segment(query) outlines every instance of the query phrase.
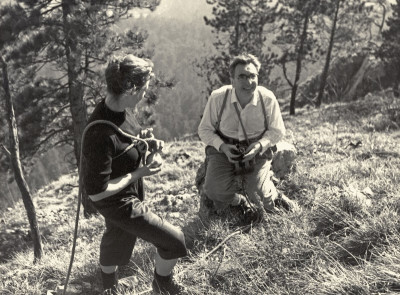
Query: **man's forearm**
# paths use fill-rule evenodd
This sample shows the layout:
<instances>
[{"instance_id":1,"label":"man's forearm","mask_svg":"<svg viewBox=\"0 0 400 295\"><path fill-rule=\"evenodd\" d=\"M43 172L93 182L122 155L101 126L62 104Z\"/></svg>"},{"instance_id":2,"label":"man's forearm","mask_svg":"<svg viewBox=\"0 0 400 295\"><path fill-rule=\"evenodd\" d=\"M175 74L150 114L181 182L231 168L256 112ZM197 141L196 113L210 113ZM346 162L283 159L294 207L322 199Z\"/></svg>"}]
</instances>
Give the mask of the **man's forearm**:
<instances>
[{"instance_id":1,"label":"man's forearm","mask_svg":"<svg viewBox=\"0 0 400 295\"><path fill-rule=\"evenodd\" d=\"M259 141L262 147L260 154L261 153L262 154L269 148L275 145L283 138L284 134L284 132L279 130L267 130L264 135Z\"/></svg>"},{"instance_id":2,"label":"man's forearm","mask_svg":"<svg viewBox=\"0 0 400 295\"><path fill-rule=\"evenodd\" d=\"M204 129L204 127L200 125L198 131L199 136L202 142L206 144L214 147L215 147L218 151L223 142L224 143L222 139L217 135L215 129L211 129L206 127Z\"/></svg>"}]
</instances>

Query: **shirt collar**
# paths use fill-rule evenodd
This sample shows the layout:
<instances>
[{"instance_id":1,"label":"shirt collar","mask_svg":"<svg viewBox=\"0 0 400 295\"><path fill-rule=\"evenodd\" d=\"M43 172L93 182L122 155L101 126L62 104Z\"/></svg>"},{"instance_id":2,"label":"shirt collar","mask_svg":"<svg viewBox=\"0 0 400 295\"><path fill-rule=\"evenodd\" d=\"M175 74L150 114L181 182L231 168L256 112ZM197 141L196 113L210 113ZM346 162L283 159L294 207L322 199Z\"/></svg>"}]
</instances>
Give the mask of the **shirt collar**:
<instances>
[{"instance_id":1,"label":"shirt collar","mask_svg":"<svg viewBox=\"0 0 400 295\"><path fill-rule=\"evenodd\" d=\"M257 88L253 95L253 97L250 103L254 106L257 106L257 104L259 96L259 91L257 91ZM235 88L232 88L231 101L232 104L236 102L239 103L238 98L237 99Z\"/></svg>"},{"instance_id":2,"label":"shirt collar","mask_svg":"<svg viewBox=\"0 0 400 295\"><path fill-rule=\"evenodd\" d=\"M239 103L238 98L237 99L235 88L232 88L231 97L231 102L232 104L236 102Z\"/></svg>"}]
</instances>

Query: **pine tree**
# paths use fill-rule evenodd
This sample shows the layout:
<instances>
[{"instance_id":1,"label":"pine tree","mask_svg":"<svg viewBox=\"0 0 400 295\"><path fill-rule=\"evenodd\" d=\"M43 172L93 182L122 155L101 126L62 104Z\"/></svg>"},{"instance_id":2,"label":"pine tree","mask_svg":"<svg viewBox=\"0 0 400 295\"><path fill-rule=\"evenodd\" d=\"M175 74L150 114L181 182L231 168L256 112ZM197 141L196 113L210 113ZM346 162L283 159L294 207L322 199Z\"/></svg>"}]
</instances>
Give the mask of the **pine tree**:
<instances>
[{"instance_id":1,"label":"pine tree","mask_svg":"<svg viewBox=\"0 0 400 295\"><path fill-rule=\"evenodd\" d=\"M132 8L147 8L153 11L161 0L134 0L126 1L110 0L106 1L76 0L63 0L56 2L45 0L16 0L11 4L2 6L0 10L1 21L0 26L1 35L0 42L0 49L10 66L14 68L10 86L16 94L17 115L27 139L21 149L27 155L32 155L40 149L69 144L73 147L75 162L78 166L80 155L81 137L87 122L88 107L105 96L104 88L103 66L114 52L123 51L148 57L149 52L144 52L143 45L147 36L135 28L125 32L118 31L114 25L123 17L128 17ZM85 213L92 214L93 210L85 208ZM34 122L27 120L34 118Z\"/></svg>"},{"instance_id":2,"label":"pine tree","mask_svg":"<svg viewBox=\"0 0 400 295\"><path fill-rule=\"evenodd\" d=\"M211 26L216 39L214 46L216 50L216 54L207 58L197 66L201 69L200 75L206 77L209 85L208 90L209 93L216 88L225 85L230 84L229 64L232 57L245 52L253 54L258 57L262 65L259 78L260 84L269 85L269 74L273 66L273 61L276 55L269 50L265 32L267 24L272 23L274 18L273 7L269 6L270 1L255 0L207 0L208 4L213 5L212 13L213 17L210 18L204 17L206 25Z\"/></svg>"},{"instance_id":3,"label":"pine tree","mask_svg":"<svg viewBox=\"0 0 400 295\"><path fill-rule=\"evenodd\" d=\"M115 22L124 17L128 17L130 9L137 7L153 9L159 4L160 0L144 1L114 1L64 0L56 3L46 0L31 1L19 0L15 4L2 7L0 11L2 18L0 30L7 33L0 36L0 48L6 57L8 63L16 69L18 77L11 78L13 88L16 93L16 110L25 132L32 134L29 146L23 144L22 151L32 154L49 142L52 146L56 145L73 144L75 158L79 160L81 135L87 120L87 106L104 97L104 89L103 66L114 52L128 50L140 56L148 56L149 52L143 52L143 45L147 36L135 27L125 32L116 29ZM31 119L37 124L29 124Z\"/></svg>"},{"instance_id":4,"label":"pine tree","mask_svg":"<svg viewBox=\"0 0 400 295\"><path fill-rule=\"evenodd\" d=\"M328 42L326 49L325 63L321 74L318 92L315 103L317 107L321 105L323 99L327 88L330 65L334 57L341 57L347 60L351 60L353 56L358 55L362 57L362 61L356 73L341 73L340 75L345 81L346 87L341 91L336 90L334 92L341 98L353 99L355 97L357 88L361 82L368 68L369 55L374 49L374 43L382 28L382 23L385 17L385 0L368 1L368 6L366 1L360 0L350 0L346 1L338 0L326 1L321 16L329 19L329 25L327 26ZM373 28L378 26L378 32Z\"/></svg>"},{"instance_id":5,"label":"pine tree","mask_svg":"<svg viewBox=\"0 0 400 295\"><path fill-rule=\"evenodd\" d=\"M275 43L281 47L283 54L279 60L282 67L284 77L291 88L290 109L290 114L295 115L295 102L302 70L303 64L315 48L316 44L316 40L313 34L310 33L310 25L312 25L312 18L319 12L320 0L281 0L282 7L279 12L279 18L281 22L281 28L277 37ZM287 64L294 61L295 65L295 74L293 78L289 77L287 69Z\"/></svg>"},{"instance_id":6,"label":"pine tree","mask_svg":"<svg viewBox=\"0 0 400 295\"><path fill-rule=\"evenodd\" d=\"M27 214L28 219L30 226L30 231L33 243L34 253L34 262L41 259L43 252L39 227L37 221L36 211L35 208L30 191L25 179L20 160L18 133L18 127L16 122L14 109L13 106L13 98L10 92L9 85L8 67L2 55L0 57L0 63L2 71L2 84L4 92L8 127L9 131L9 149L2 144L3 148L10 158L11 163L16 181L21 192L22 198Z\"/></svg>"},{"instance_id":7,"label":"pine tree","mask_svg":"<svg viewBox=\"0 0 400 295\"><path fill-rule=\"evenodd\" d=\"M329 43L327 51L325 63L321 76L319 90L316 100L316 106L318 107L321 105L324 92L328 74L333 48L337 26L339 11L342 0L335 0L334 2L333 13L333 17L330 34L329 41Z\"/></svg>"},{"instance_id":8,"label":"pine tree","mask_svg":"<svg viewBox=\"0 0 400 295\"><path fill-rule=\"evenodd\" d=\"M400 0L397 0L396 3L391 5L393 13L391 17L388 18L387 22L388 29L382 32L383 42L379 49L377 53L378 56L383 59L390 72L395 76L393 88L394 95L399 98L400 92L399 86L400 82L400 42L399 44L400 36Z\"/></svg>"}]
</instances>

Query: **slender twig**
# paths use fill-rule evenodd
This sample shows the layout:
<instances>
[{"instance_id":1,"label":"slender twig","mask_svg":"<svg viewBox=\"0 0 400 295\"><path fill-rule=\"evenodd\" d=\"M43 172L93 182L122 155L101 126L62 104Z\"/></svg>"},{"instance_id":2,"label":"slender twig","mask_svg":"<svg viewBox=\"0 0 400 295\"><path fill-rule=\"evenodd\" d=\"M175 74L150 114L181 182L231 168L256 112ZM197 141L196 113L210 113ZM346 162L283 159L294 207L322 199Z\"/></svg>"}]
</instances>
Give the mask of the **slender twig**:
<instances>
[{"instance_id":1,"label":"slender twig","mask_svg":"<svg viewBox=\"0 0 400 295\"><path fill-rule=\"evenodd\" d=\"M222 264L223 261L225 257L226 252L226 248L224 246L223 251L222 258L220 260L216 269L213 274L211 278L214 278L216 275L219 269Z\"/></svg>"},{"instance_id":2,"label":"slender twig","mask_svg":"<svg viewBox=\"0 0 400 295\"><path fill-rule=\"evenodd\" d=\"M216 251L223 245L231 238L236 235L243 232L244 231L250 228L252 226L251 224L246 226L241 229L239 229L229 235L223 240L215 247L210 251L203 257L201 258L204 260Z\"/></svg>"},{"instance_id":3,"label":"slender twig","mask_svg":"<svg viewBox=\"0 0 400 295\"><path fill-rule=\"evenodd\" d=\"M287 75L286 63L287 62L283 61L281 63L284 76L286 80L290 86L291 87L293 88L293 84Z\"/></svg>"},{"instance_id":4,"label":"slender twig","mask_svg":"<svg viewBox=\"0 0 400 295\"><path fill-rule=\"evenodd\" d=\"M4 144L1 143L0 146L4 149L7 154L7 155L11 157L11 153Z\"/></svg>"}]
</instances>

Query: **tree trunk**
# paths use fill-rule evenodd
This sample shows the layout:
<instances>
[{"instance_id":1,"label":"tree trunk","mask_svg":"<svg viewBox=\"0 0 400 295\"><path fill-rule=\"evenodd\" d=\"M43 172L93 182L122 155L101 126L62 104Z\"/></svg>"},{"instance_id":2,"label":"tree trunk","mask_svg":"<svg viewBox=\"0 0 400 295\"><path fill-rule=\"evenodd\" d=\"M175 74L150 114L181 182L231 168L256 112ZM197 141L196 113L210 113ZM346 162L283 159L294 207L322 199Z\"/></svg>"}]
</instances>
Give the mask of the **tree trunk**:
<instances>
[{"instance_id":1,"label":"tree trunk","mask_svg":"<svg viewBox=\"0 0 400 295\"><path fill-rule=\"evenodd\" d=\"M82 51L79 47L78 41L72 30L74 10L77 6L76 1L63 0L62 2L64 34L65 34L65 52L67 60L68 84L68 91L71 115L72 115L72 120L74 139L74 150L79 172L82 167L79 167L80 159L80 151L83 132L87 123L87 112L84 100L84 86L80 78L81 68ZM84 215L87 217L97 212L91 204L86 193L82 193L82 202L84 209Z\"/></svg>"},{"instance_id":2,"label":"tree trunk","mask_svg":"<svg viewBox=\"0 0 400 295\"><path fill-rule=\"evenodd\" d=\"M356 99L356 94L357 88L362 81L368 69L369 65L369 55L365 56L360 67L357 72L352 78L349 84L346 88L343 94L343 98L347 101Z\"/></svg>"},{"instance_id":3,"label":"tree trunk","mask_svg":"<svg viewBox=\"0 0 400 295\"><path fill-rule=\"evenodd\" d=\"M74 137L74 150L77 161L79 163L80 156L81 136L86 125L87 121L86 107L84 101L84 87L82 81L80 81L82 51L79 47L78 41L73 33L74 32L71 27L73 24L73 13L76 5L74 1L64 0L62 1L63 15L63 22L65 38L65 52L67 60L68 86L68 96L72 118Z\"/></svg>"},{"instance_id":4,"label":"tree trunk","mask_svg":"<svg viewBox=\"0 0 400 295\"><path fill-rule=\"evenodd\" d=\"M318 95L316 101L316 106L319 107L321 105L324 92L330 64L332 51L334 42L334 37L335 35L338 16L340 5L341 0L337 0L336 3L336 7L333 21L331 31L329 45L324 68L321 77L320 85Z\"/></svg>"},{"instance_id":5,"label":"tree trunk","mask_svg":"<svg viewBox=\"0 0 400 295\"><path fill-rule=\"evenodd\" d=\"M295 115L295 105L296 95L298 87L297 82L294 82L292 89L290 103L290 115Z\"/></svg>"},{"instance_id":6,"label":"tree trunk","mask_svg":"<svg viewBox=\"0 0 400 295\"><path fill-rule=\"evenodd\" d=\"M398 73L397 76L399 78L395 79L395 80L393 84L393 93L394 97L399 98L400 96L400 86L399 88L400 84L399 82L400 78L400 73Z\"/></svg>"},{"instance_id":7,"label":"tree trunk","mask_svg":"<svg viewBox=\"0 0 400 295\"><path fill-rule=\"evenodd\" d=\"M300 42L297 59L296 62L296 72L291 94L290 107L290 115L294 115L295 113L295 105L296 95L298 87L298 81L299 81L302 68L302 62L304 55L304 45L307 38L307 33L309 17L308 11L305 16L303 27L303 29L301 37Z\"/></svg>"},{"instance_id":8,"label":"tree trunk","mask_svg":"<svg viewBox=\"0 0 400 295\"><path fill-rule=\"evenodd\" d=\"M235 55L239 54L240 48L240 12L240 5L241 4L237 5L236 15L235 32Z\"/></svg>"},{"instance_id":9,"label":"tree trunk","mask_svg":"<svg viewBox=\"0 0 400 295\"><path fill-rule=\"evenodd\" d=\"M20 191L27 214L29 222L34 249L34 262L41 259L43 252L39 227L37 221L35 209L29 189L24 177L20 160L18 134L18 130L13 107L13 103L9 87L9 82L7 68L7 64L1 55L0 57L0 61L2 65L3 75L3 86L5 93L7 120L9 126L10 148L9 154L11 158L12 167L14 172L15 179Z\"/></svg>"}]
</instances>

